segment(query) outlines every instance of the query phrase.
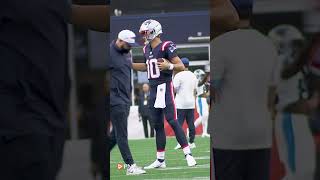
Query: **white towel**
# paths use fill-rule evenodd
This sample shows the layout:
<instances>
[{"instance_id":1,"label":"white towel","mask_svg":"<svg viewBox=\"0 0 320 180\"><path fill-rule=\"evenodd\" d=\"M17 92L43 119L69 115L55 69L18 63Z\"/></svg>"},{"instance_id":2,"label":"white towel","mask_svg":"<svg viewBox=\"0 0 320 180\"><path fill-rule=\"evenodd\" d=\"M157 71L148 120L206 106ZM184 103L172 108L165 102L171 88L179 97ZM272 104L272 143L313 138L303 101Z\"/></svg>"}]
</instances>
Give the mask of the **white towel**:
<instances>
[{"instance_id":1,"label":"white towel","mask_svg":"<svg viewBox=\"0 0 320 180\"><path fill-rule=\"evenodd\" d=\"M154 105L155 108L165 108L166 106L165 100L166 88L166 83L164 83L157 86L157 92L156 99Z\"/></svg>"}]
</instances>

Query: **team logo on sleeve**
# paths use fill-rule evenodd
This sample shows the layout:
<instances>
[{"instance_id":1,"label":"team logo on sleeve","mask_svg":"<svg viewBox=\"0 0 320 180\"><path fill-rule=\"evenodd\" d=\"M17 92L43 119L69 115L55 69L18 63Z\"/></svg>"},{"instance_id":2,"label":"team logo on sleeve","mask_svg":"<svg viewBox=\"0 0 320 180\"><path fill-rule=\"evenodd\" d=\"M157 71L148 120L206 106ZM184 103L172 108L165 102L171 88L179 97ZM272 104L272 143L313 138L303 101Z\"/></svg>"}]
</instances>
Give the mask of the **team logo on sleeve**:
<instances>
[{"instance_id":1,"label":"team logo on sleeve","mask_svg":"<svg viewBox=\"0 0 320 180\"><path fill-rule=\"evenodd\" d=\"M170 44L169 49L170 52L172 52L177 49L176 45L172 44Z\"/></svg>"},{"instance_id":2,"label":"team logo on sleeve","mask_svg":"<svg viewBox=\"0 0 320 180\"><path fill-rule=\"evenodd\" d=\"M175 51L177 49L175 45L173 44L171 44L169 48L169 49L171 53Z\"/></svg>"}]
</instances>

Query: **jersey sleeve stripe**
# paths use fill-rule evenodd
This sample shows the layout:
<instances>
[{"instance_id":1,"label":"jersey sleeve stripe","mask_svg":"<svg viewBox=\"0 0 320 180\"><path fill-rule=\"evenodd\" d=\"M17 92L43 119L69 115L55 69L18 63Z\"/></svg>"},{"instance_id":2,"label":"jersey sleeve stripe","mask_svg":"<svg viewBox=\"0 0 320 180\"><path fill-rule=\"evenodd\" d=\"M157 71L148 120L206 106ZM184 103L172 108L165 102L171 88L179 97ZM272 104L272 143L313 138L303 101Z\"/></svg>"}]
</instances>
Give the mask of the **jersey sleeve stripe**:
<instances>
[{"instance_id":1,"label":"jersey sleeve stripe","mask_svg":"<svg viewBox=\"0 0 320 180\"><path fill-rule=\"evenodd\" d=\"M170 43L171 43L171 41L167 41L163 43L161 50L164 51L166 46Z\"/></svg>"},{"instance_id":2,"label":"jersey sleeve stripe","mask_svg":"<svg viewBox=\"0 0 320 180\"><path fill-rule=\"evenodd\" d=\"M143 49L144 55L146 52L146 46L144 46Z\"/></svg>"}]
</instances>

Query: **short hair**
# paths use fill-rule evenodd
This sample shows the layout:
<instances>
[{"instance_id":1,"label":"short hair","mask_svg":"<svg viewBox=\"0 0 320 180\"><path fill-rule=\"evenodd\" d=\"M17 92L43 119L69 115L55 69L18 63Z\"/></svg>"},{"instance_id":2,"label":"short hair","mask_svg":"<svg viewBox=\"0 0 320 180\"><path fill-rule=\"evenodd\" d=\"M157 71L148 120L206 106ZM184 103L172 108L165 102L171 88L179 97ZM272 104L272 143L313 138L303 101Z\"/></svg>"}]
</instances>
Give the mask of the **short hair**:
<instances>
[{"instance_id":1,"label":"short hair","mask_svg":"<svg viewBox=\"0 0 320 180\"><path fill-rule=\"evenodd\" d=\"M253 12L253 0L231 0L232 3L235 8L236 9L240 19L242 20L245 19L251 19Z\"/></svg>"}]
</instances>

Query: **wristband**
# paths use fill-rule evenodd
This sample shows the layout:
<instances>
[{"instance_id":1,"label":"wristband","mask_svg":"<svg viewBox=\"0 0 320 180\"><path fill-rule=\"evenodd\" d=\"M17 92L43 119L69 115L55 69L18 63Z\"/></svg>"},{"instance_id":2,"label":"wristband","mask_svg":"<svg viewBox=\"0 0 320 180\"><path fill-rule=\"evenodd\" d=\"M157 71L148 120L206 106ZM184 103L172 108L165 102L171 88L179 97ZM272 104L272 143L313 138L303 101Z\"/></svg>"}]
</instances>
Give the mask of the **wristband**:
<instances>
[{"instance_id":1,"label":"wristband","mask_svg":"<svg viewBox=\"0 0 320 180\"><path fill-rule=\"evenodd\" d=\"M169 68L167 69L172 70L174 69L174 66L171 62L169 65Z\"/></svg>"}]
</instances>

